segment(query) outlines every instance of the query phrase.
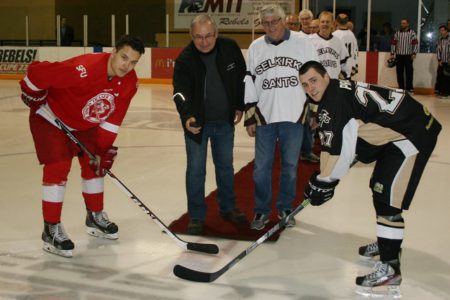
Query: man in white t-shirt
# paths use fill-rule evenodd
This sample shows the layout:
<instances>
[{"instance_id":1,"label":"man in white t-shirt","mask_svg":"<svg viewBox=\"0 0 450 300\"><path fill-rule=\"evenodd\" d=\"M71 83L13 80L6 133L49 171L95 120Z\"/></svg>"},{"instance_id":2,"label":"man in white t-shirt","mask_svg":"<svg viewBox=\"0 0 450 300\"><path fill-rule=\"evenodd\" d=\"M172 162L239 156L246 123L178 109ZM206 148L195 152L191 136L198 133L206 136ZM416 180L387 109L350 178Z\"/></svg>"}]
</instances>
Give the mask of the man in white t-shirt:
<instances>
[{"instance_id":1,"label":"man in white t-shirt","mask_svg":"<svg viewBox=\"0 0 450 300\"><path fill-rule=\"evenodd\" d=\"M342 41L332 34L333 16L331 12L323 11L319 16L319 32L310 36L317 51L317 54L322 65L324 66L331 78L336 79L340 77L346 79L350 77L351 71L351 65L347 62L349 54Z\"/></svg>"},{"instance_id":2,"label":"man in white t-shirt","mask_svg":"<svg viewBox=\"0 0 450 300\"><path fill-rule=\"evenodd\" d=\"M339 14L336 19L336 29L333 33L333 35L339 38L344 44L349 54L349 57L347 61L348 64L351 65L351 76L355 75L358 71L357 59L358 55L358 46L356 38L352 31L348 29L348 24L349 20L347 14Z\"/></svg>"}]
</instances>

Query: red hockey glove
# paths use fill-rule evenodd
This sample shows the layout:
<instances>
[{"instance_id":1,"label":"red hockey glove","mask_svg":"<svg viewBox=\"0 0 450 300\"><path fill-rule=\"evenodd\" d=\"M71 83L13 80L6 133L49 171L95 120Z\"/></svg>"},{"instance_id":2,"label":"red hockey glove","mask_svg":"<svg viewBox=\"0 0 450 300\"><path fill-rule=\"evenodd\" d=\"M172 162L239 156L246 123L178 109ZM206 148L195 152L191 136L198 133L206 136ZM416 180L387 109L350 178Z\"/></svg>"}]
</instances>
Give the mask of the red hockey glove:
<instances>
[{"instance_id":1,"label":"red hockey glove","mask_svg":"<svg viewBox=\"0 0 450 300\"><path fill-rule=\"evenodd\" d=\"M24 80L21 80L20 83L22 93L21 94L21 98L25 105L26 105L31 108L37 106L39 106L45 103L48 94L48 90L35 91L31 90L26 84Z\"/></svg>"},{"instance_id":2,"label":"red hockey glove","mask_svg":"<svg viewBox=\"0 0 450 300\"><path fill-rule=\"evenodd\" d=\"M311 200L311 204L315 206L321 205L329 200L334 196L334 192L335 188L339 182L339 179L333 182L329 182L319 181L317 178L320 172L316 172L312 174L312 175L307 186L305 187L304 194L304 198L307 199L307 198Z\"/></svg>"},{"instance_id":3,"label":"red hockey glove","mask_svg":"<svg viewBox=\"0 0 450 300\"><path fill-rule=\"evenodd\" d=\"M101 155L96 155L96 159L95 161L91 160L90 165L93 171L95 171L95 174L99 176L105 176L108 170L110 170L117 155L118 147L112 146Z\"/></svg>"}]
</instances>

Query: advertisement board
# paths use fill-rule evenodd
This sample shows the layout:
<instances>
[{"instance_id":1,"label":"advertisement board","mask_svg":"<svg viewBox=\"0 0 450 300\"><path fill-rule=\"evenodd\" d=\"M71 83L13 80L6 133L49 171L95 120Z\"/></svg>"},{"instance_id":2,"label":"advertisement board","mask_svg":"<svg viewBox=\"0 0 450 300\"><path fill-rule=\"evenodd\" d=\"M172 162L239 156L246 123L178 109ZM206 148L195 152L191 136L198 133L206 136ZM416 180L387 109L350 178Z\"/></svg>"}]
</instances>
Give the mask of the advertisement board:
<instances>
[{"instance_id":1,"label":"advertisement board","mask_svg":"<svg viewBox=\"0 0 450 300\"><path fill-rule=\"evenodd\" d=\"M251 30L253 22L256 28L261 29L258 12L264 5L276 3L282 7L287 14L295 13L295 0L279 0L275 1L265 0L174 0L173 25L174 30L189 29L190 23L194 16L200 13L206 13L213 17L221 30L225 30L229 29L234 30L238 29Z\"/></svg>"},{"instance_id":2,"label":"advertisement board","mask_svg":"<svg viewBox=\"0 0 450 300\"><path fill-rule=\"evenodd\" d=\"M0 74L26 74L29 65L32 61L37 60L38 48L17 47L0 47Z\"/></svg>"}]
</instances>

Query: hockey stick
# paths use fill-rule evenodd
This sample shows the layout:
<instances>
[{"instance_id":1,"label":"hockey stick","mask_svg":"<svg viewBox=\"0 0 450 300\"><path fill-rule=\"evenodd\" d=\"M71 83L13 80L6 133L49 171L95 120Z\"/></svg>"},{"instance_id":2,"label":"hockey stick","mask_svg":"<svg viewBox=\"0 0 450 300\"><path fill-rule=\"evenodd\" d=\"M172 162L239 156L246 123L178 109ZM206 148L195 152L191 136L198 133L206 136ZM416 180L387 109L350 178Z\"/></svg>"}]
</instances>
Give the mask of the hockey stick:
<instances>
[{"instance_id":1,"label":"hockey stick","mask_svg":"<svg viewBox=\"0 0 450 300\"><path fill-rule=\"evenodd\" d=\"M191 281L200 282L211 282L215 280L222 275L242 259L253 251L257 247L269 238L276 232L280 229L286 226L289 220L292 218L311 202L309 199L305 199L300 205L287 216L274 226L262 236L223 267L219 270L211 273L199 271L187 268L183 266L179 265L175 265L173 271L176 276L183 279Z\"/></svg>"},{"instance_id":2,"label":"hockey stick","mask_svg":"<svg viewBox=\"0 0 450 300\"><path fill-rule=\"evenodd\" d=\"M106 171L110 178L128 197L132 199L135 204L136 204L160 226L163 232L167 233L170 237L176 241L179 246L185 250L189 250L194 251L212 254L216 254L220 251L216 244L210 244L187 242L181 239L166 226L144 203L134 194L128 189L126 185L109 170ZM42 105L39 111L45 113L47 117L53 120L70 139L92 160L97 160L95 156L86 148L61 120L57 117L44 105Z\"/></svg>"}]
</instances>

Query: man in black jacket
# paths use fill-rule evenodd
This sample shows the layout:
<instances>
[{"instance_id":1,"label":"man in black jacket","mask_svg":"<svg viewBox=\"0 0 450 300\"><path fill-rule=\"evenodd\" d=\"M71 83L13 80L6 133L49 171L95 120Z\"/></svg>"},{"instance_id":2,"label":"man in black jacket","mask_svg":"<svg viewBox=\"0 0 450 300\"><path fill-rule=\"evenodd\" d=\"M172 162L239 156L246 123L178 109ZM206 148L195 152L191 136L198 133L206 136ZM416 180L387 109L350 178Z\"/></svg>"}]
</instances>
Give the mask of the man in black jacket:
<instances>
[{"instance_id":1,"label":"man in black jacket","mask_svg":"<svg viewBox=\"0 0 450 300\"><path fill-rule=\"evenodd\" d=\"M201 14L194 18L191 24L190 32L192 40L176 60L173 81L173 98L176 104L184 131L187 157L186 186L188 205L188 211L190 218L188 233L201 235L206 214L205 195L205 182L208 139L211 143L211 149L216 173L217 195L221 217L230 221L238 223L246 222L246 216L235 207L233 156L234 136L234 125L240 122L244 108L244 84L243 80L246 70L245 61L237 44L232 40L220 37L214 20L207 15Z\"/></svg>"}]
</instances>

